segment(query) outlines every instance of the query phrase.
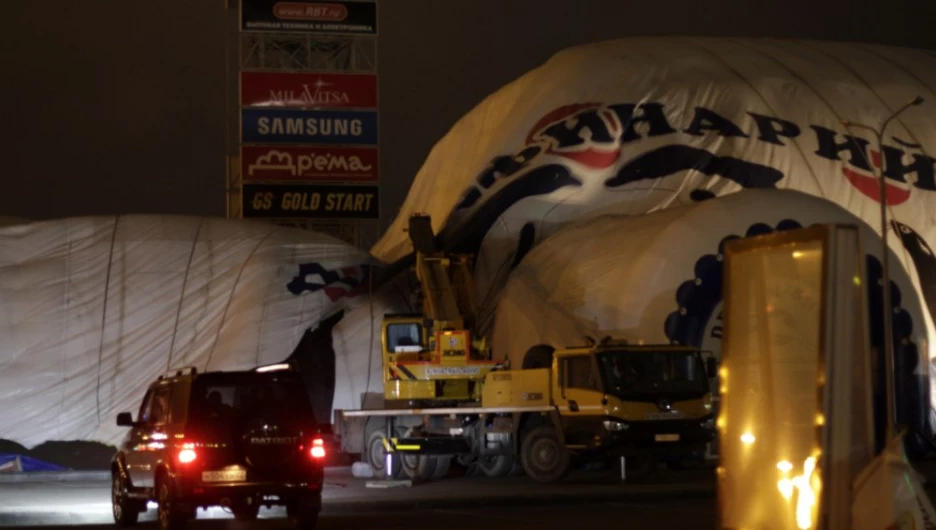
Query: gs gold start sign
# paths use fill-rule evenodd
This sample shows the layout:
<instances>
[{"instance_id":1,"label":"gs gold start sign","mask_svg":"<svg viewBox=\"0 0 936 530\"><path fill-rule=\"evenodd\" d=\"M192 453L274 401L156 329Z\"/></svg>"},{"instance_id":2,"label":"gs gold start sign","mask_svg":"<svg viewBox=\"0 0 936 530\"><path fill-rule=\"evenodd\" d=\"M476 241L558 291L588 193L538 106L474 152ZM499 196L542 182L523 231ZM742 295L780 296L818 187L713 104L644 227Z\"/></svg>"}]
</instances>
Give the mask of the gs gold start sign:
<instances>
[{"instance_id":1,"label":"gs gold start sign","mask_svg":"<svg viewBox=\"0 0 936 530\"><path fill-rule=\"evenodd\" d=\"M243 186L243 218L280 218L355 219L379 219L378 186L358 185L296 184L245 184Z\"/></svg>"}]
</instances>

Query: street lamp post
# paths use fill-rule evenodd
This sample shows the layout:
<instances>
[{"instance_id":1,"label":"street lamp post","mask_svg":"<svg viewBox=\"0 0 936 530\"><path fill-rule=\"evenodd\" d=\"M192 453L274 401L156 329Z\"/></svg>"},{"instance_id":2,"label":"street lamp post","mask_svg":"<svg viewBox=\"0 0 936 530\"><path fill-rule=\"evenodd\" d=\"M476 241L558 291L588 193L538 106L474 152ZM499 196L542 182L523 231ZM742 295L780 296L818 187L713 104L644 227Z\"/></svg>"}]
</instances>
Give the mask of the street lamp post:
<instances>
[{"instance_id":1,"label":"street lamp post","mask_svg":"<svg viewBox=\"0 0 936 530\"><path fill-rule=\"evenodd\" d=\"M894 383L895 361L893 349L891 288L889 284L888 243L889 227L887 221L887 188L882 166L884 162L883 139L886 129L890 122L910 107L922 104L924 99L918 96L891 114L877 130L870 126L847 121L842 122L845 127L849 128L854 127L871 131L876 136L878 153L880 164L875 164L869 160L865 149L861 150L862 156L872 168L880 186L880 216L882 247L881 251L882 275L882 291L883 343L885 358L885 385L887 414L886 433L887 444L894 437L896 418Z\"/></svg>"}]
</instances>

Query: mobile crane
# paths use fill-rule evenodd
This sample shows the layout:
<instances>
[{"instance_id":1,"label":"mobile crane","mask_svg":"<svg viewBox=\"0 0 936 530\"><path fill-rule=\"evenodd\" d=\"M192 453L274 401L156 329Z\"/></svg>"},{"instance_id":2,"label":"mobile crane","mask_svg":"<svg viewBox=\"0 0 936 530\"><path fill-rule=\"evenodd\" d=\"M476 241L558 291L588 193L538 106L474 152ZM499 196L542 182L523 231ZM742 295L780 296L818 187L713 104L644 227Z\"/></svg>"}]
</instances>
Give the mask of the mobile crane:
<instances>
[{"instance_id":1,"label":"mobile crane","mask_svg":"<svg viewBox=\"0 0 936 530\"><path fill-rule=\"evenodd\" d=\"M476 313L470 255L446 255L439 247L432 231L430 217L416 214L410 219L409 234L416 254L415 273L420 285L422 305L421 312L411 315L386 315L382 324L382 357L386 370L384 376L384 396L389 406L435 406L480 400L479 385L489 371L502 368L502 364L493 360L484 340L471 336Z\"/></svg>"},{"instance_id":2,"label":"mobile crane","mask_svg":"<svg viewBox=\"0 0 936 530\"><path fill-rule=\"evenodd\" d=\"M336 411L336 434L344 453L361 452L376 478L398 478L404 473L410 478L422 480L445 477L453 458L476 463L487 476L505 476L521 469L536 481L550 482L562 479L571 470L573 457L598 458L625 456L625 471L632 479L652 470L655 456L689 448L702 448L715 437L709 378L716 377L714 360L693 347L670 345L631 345L627 341L587 339L585 345L545 352L538 346L527 352L527 359L535 358L537 367L517 370L494 359L484 340L471 336L476 314L470 256L446 254L439 248L428 216L416 214L410 218L409 233L415 252L415 272L421 288L422 312L405 315L386 315L381 327L385 406L381 409ZM385 458L388 453L398 454L399 458Z\"/></svg>"}]
</instances>

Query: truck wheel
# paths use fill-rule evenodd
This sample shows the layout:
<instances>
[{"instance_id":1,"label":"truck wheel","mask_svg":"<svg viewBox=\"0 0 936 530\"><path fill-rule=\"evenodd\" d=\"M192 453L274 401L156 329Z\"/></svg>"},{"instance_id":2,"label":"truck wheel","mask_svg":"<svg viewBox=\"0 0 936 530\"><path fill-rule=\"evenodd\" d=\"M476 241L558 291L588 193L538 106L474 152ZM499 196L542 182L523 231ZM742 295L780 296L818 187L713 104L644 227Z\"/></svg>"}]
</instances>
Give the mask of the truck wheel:
<instances>
[{"instance_id":1,"label":"truck wheel","mask_svg":"<svg viewBox=\"0 0 936 530\"><path fill-rule=\"evenodd\" d=\"M438 460L430 455L410 454L398 454L402 465L403 471L411 480L419 480L424 481L429 480L434 476Z\"/></svg>"},{"instance_id":2,"label":"truck wheel","mask_svg":"<svg viewBox=\"0 0 936 530\"><path fill-rule=\"evenodd\" d=\"M478 466L478 460L477 456L464 454L454 457L456 465L463 469L463 473L465 477L473 477L482 476L483 474Z\"/></svg>"},{"instance_id":3,"label":"truck wheel","mask_svg":"<svg viewBox=\"0 0 936 530\"><path fill-rule=\"evenodd\" d=\"M425 481L430 480L434 477L438 463L438 458L431 455L417 454L401 453L399 454L402 465L403 471L411 480L417 481ZM406 433L406 437L418 437L419 434L416 428L412 428Z\"/></svg>"},{"instance_id":4,"label":"truck wheel","mask_svg":"<svg viewBox=\"0 0 936 530\"><path fill-rule=\"evenodd\" d=\"M571 468L571 458L566 448L560 441L558 434L554 428L549 426L542 426L532 430L523 439L521 449L521 457L523 468L528 476L539 482L555 482L564 478L569 472Z\"/></svg>"},{"instance_id":5,"label":"truck wheel","mask_svg":"<svg viewBox=\"0 0 936 530\"><path fill-rule=\"evenodd\" d=\"M393 455L392 464L392 468L388 474L386 468L386 452L383 444L386 437L385 433L380 430L373 432L368 441L367 448L367 462L370 467L375 479L384 479L389 478L396 479L401 476L402 468L402 460L399 453Z\"/></svg>"},{"instance_id":6,"label":"truck wheel","mask_svg":"<svg viewBox=\"0 0 936 530\"><path fill-rule=\"evenodd\" d=\"M444 455L442 456L437 456L432 458L436 461L435 470L431 479L439 480L448 476L452 460L452 455Z\"/></svg>"},{"instance_id":7,"label":"truck wheel","mask_svg":"<svg viewBox=\"0 0 936 530\"><path fill-rule=\"evenodd\" d=\"M487 477L496 478L501 478L510 475L514 467L515 460L512 455L491 455L487 456L481 456L478 460L477 464L479 468Z\"/></svg>"},{"instance_id":8,"label":"truck wheel","mask_svg":"<svg viewBox=\"0 0 936 530\"><path fill-rule=\"evenodd\" d=\"M530 348L524 356L522 364L522 369L551 368L554 350L552 347L544 345L539 345Z\"/></svg>"}]
</instances>

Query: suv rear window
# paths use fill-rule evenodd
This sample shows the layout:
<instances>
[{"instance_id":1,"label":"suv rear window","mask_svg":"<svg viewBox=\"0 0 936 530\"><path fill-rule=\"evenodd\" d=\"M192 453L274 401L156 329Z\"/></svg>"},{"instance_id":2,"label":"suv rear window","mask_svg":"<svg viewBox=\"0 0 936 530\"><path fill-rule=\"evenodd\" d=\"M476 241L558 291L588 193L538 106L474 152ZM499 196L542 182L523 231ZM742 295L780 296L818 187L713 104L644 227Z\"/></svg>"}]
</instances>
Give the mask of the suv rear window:
<instances>
[{"instance_id":1,"label":"suv rear window","mask_svg":"<svg viewBox=\"0 0 936 530\"><path fill-rule=\"evenodd\" d=\"M193 384L190 403L190 418L199 421L208 420L212 418L233 418L253 415L276 416L287 414L292 417L300 417L314 420L309 397L301 380L294 372L275 374L248 373L238 373L206 374L197 378Z\"/></svg>"}]
</instances>

